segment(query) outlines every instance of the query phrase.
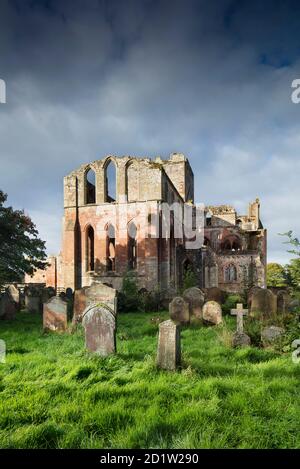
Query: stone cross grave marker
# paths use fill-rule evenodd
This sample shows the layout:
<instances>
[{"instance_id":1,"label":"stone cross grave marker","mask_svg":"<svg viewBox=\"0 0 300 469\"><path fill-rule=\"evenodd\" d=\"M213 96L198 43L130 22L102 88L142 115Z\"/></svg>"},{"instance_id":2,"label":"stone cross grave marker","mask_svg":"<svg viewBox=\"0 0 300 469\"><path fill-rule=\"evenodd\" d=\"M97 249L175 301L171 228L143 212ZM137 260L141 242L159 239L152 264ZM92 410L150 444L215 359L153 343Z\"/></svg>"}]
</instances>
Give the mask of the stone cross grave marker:
<instances>
[{"instance_id":1,"label":"stone cross grave marker","mask_svg":"<svg viewBox=\"0 0 300 469\"><path fill-rule=\"evenodd\" d=\"M236 315L237 317L237 333L242 334L243 332L243 317L244 315L248 315L248 309L243 309L243 304L238 303L236 306L236 309L231 309L231 315Z\"/></svg>"}]
</instances>

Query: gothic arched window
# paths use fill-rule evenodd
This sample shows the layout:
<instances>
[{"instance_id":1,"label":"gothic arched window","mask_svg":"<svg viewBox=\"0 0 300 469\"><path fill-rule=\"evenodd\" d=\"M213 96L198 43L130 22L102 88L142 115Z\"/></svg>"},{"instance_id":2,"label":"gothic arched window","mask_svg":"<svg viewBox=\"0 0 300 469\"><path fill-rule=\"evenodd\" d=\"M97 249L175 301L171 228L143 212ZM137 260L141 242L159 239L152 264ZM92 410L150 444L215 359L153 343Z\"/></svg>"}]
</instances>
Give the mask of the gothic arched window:
<instances>
[{"instance_id":1,"label":"gothic arched window","mask_svg":"<svg viewBox=\"0 0 300 469\"><path fill-rule=\"evenodd\" d=\"M92 204L96 203L96 175L94 170L90 168L85 174L85 203L88 204Z\"/></svg>"},{"instance_id":2,"label":"gothic arched window","mask_svg":"<svg viewBox=\"0 0 300 469\"><path fill-rule=\"evenodd\" d=\"M137 230L136 226L133 222L128 225L128 268L131 270L135 270L137 267Z\"/></svg>"},{"instance_id":3,"label":"gothic arched window","mask_svg":"<svg viewBox=\"0 0 300 469\"><path fill-rule=\"evenodd\" d=\"M115 271L115 229L113 225L108 225L106 232L106 267L107 271Z\"/></svg>"},{"instance_id":4,"label":"gothic arched window","mask_svg":"<svg viewBox=\"0 0 300 469\"><path fill-rule=\"evenodd\" d=\"M109 160L109 161L105 167L104 174L105 172L105 202L115 202L116 200L116 167L115 163L111 160Z\"/></svg>"},{"instance_id":5,"label":"gothic arched window","mask_svg":"<svg viewBox=\"0 0 300 469\"><path fill-rule=\"evenodd\" d=\"M94 257L94 230L92 226L89 226L86 232L86 251L87 267L87 271L94 271L95 264Z\"/></svg>"},{"instance_id":6,"label":"gothic arched window","mask_svg":"<svg viewBox=\"0 0 300 469\"><path fill-rule=\"evenodd\" d=\"M227 266L226 266L224 270L224 280L229 283L237 281L237 269L235 265L231 264Z\"/></svg>"}]
</instances>

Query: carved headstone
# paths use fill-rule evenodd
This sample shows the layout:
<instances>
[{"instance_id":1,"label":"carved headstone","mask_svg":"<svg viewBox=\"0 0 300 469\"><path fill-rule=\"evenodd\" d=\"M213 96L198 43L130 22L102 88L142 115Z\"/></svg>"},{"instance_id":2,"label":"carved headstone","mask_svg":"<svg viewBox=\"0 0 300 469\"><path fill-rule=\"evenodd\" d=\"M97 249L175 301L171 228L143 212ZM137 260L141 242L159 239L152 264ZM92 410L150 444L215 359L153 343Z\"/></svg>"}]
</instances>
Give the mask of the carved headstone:
<instances>
[{"instance_id":1,"label":"carved headstone","mask_svg":"<svg viewBox=\"0 0 300 469\"><path fill-rule=\"evenodd\" d=\"M82 316L82 323L85 330L85 343L87 350L91 351L104 357L116 352L116 320L114 310L105 304L100 304L87 307Z\"/></svg>"},{"instance_id":2,"label":"carved headstone","mask_svg":"<svg viewBox=\"0 0 300 469\"><path fill-rule=\"evenodd\" d=\"M222 310L220 304L215 301L209 301L204 304L202 312L203 312L203 320L208 323L213 325L217 325L221 323L222 323Z\"/></svg>"},{"instance_id":3,"label":"carved headstone","mask_svg":"<svg viewBox=\"0 0 300 469\"><path fill-rule=\"evenodd\" d=\"M13 320L15 319L17 310L15 302L12 299L6 290L6 292L0 296L0 319L9 320Z\"/></svg>"},{"instance_id":4,"label":"carved headstone","mask_svg":"<svg viewBox=\"0 0 300 469\"><path fill-rule=\"evenodd\" d=\"M117 312L117 294L116 290L110 287L100 283L95 283L89 287L84 287L79 290L75 290L74 297L73 320L74 324L75 323L81 322L83 313L88 306L99 303L103 303L113 310L115 316Z\"/></svg>"},{"instance_id":5,"label":"carved headstone","mask_svg":"<svg viewBox=\"0 0 300 469\"><path fill-rule=\"evenodd\" d=\"M250 315L253 317L258 317L264 319L270 318L276 315L277 311L277 298L275 294L273 294L271 290L260 288L255 288L251 294L251 306Z\"/></svg>"},{"instance_id":6,"label":"carved headstone","mask_svg":"<svg viewBox=\"0 0 300 469\"><path fill-rule=\"evenodd\" d=\"M170 316L173 321L182 325L187 324L188 324L190 320L189 307L188 303L181 297L175 297L171 302L169 305L169 312Z\"/></svg>"},{"instance_id":7,"label":"carved headstone","mask_svg":"<svg viewBox=\"0 0 300 469\"><path fill-rule=\"evenodd\" d=\"M43 304L43 326L44 330L53 331L65 331L67 328L67 303L60 298L55 296L51 298L48 302Z\"/></svg>"},{"instance_id":8,"label":"carved headstone","mask_svg":"<svg viewBox=\"0 0 300 469\"><path fill-rule=\"evenodd\" d=\"M180 331L180 326L171 320L163 321L159 326L158 348L157 350L157 366L162 369L167 370L174 371L180 365L181 361L181 354Z\"/></svg>"},{"instance_id":9,"label":"carved headstone","mask_svg":"<svg viewBox=\"0 0 300 469\"><path fill-rule=\"evenodd\" d=\"M183 299L189 304L189 307L190 317L199 320L202 318L202 308L204 304L204 293L200 289L196 287L192 287L184 291L183 295Z\"/></svg>"}]
</instances>

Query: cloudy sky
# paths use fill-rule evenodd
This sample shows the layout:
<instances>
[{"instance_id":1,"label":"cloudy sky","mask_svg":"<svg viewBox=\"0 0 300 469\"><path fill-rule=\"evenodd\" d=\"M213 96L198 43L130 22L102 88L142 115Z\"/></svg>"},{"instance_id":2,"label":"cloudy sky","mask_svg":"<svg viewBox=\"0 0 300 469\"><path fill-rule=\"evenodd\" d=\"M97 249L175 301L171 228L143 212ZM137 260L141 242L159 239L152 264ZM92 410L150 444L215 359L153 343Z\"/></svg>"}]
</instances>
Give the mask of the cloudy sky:
<instances>
[{"instance_id":1,"label":"cloudy sky","mask_svg":"<svg viewBox=\"0 0 300 469\"><path fill-rule=\"evenodd\" d=\"M0 78L5 80L7 87L7 104L0 104L0 188L8 193L10 204L29 213L47 243L48 253L54 253L60 250L63 177L81 164L101 158L107 154L167 157L173 151L185 153L189 158L195 174L196 200L208 204L234 204L242 215L246 211L248 202L260 196L262 221L269 231L269 261L287 262L289 256L277 233L292 230L300 236L299 202L300 198L300 106L291 102L291 82L300 76L300 5L299 1L168 0L164 1L146 0L0 0Z\"/></svg>"}]
</instances>

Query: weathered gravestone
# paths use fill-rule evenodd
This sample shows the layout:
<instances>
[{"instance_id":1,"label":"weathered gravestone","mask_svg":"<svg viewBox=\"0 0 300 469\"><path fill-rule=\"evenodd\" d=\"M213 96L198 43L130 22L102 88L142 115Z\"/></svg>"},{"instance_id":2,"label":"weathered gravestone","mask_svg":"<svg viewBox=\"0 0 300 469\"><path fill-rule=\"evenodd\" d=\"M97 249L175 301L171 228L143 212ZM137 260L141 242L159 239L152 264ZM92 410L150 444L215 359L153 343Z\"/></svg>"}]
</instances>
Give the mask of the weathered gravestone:
<instances>
[{"instance_id":1,"label":"weathered gravestone","mask_svg":"<svg viewBox=\"0 0 300 469\"><path fill-rule=\"evenodd\" d=\"M249 346L251 342L251 340L249 336L245 333L244 334L243 325L243 317L244 315L248 315L248 309L243 309L243 305L239 303L236 305L236 309L232 309L231 311L231 315L235 315L237 318L237 329L233 336L233 345L234 347L238 347Z\"/></svg>"},{"instance_id":2,"label":"weathered gravestone","mask_svg":"<svg viewBox=\"0 0 300 469\"><path fill-rule=\"evenodd\" d=\"M0 300L0 319L7 320L14 320L16 316L17 309L15 303L7 291L5 293L1 295Z\"/></svg>"},{"instance_id":3,"label":"weathered gravestone","mask_svg":"<svg viewBox=\"0 0 300 469\"><path fill-rule=\"evenodd\" d=\"M99 303L103 303L113 310L115 316L117 312L117 291L110 287L100 283L95 283L89 287L84 287L79 290L75 290L74 296L73 319L73 323L77 323L82 321L82 317L83 313L88 306Z\"/></svg>"},{"instance_id":4,"label":"weathered gravestone","mask_svg":"<svg viewBox=\"0 0 300 469\"><path fill-rule=\"evenodd\" d=\"M261 339L264 347L267 347L272 345L278 341L284 333L286 331L282 328L277 326L270 326L263 328L261 334Z\"/></svg>"},{"instance_id":5,"label":"weathered gravestone","mask_svg":"<svg viewBox=\"0 0 300 469\"><path fill-rule=\"evenodd\" d=\"M20 308L20 293L18 289L15 285L12 284L8 286L6 290L9 295L14 302L17 310L21 309Z\"/></svg>"},{"instance_id":6,"label":"weathered gravestone","mask_svg":"<svg viewBox=\"0 0 300 469\"><path fill-rule=\"evenodd\" d=\"M157 366L162 369L167 370L173 371L180 366L181 360L181 349L180 326L171 320L168 320L160 323L159 328L158 344L157 353Z\"/></svg>"},{"instance_id":7,"label":"weathered gravestone","mask_svg":"<svg viewBox=\"0 0 300 469\"><path fill-rule=\"evenodd\" d=\"M188 324L190 320L189 305L182 297L175 297L171 302L169 305L169 312L170 316L173 321L182 325L187 324Z\"/></svg>"},{"instance_id":8,"label":"weathered gravestone","mask_svg":"<svg viewBox=\"0 0 300 469\"><path fill-rule=\"evenodd\" d=\"M284 290L281 290L277 292L277 312L281 314L286 314L288 311L288 307L291 299L289 294L288 292Z\"/></svg>"},{"instance_id":9,"label":"weathered gravestone","mask_svg":"<svg viewBox=\"0 0 300 469\"><path fill-rule=\"evenodd\" d=\"M188 303L189 307L189 309L190 317L195 319L197 320L201 320L202 316L202 308L204 304L204 293L199 288L195 287L192 287L184 291L183 295L183 299Z\"/></svg>"},{"instance_id":10,"label":"weathered gravestone","mask_svg":"<svg viewBox=\"0 0 300 469\"><path fill-rule=\"evenodd\" d=\"M275 294L271 290L255 287L251 292L249 297L250 309L250 316L265 319L270 318L275 316L277 312L277 298Z\"/></svg>"},{"instance_id":11,"label":"weathered gravestone","mask_svg":"<svg viewBox=\"0 0 300 469\"><path fill-rule=\"evenodd\" d=\"M221 323L222 323L222 310L220 304L215 301L209 301L204 304L202 312L203 320L208 323L213 325L217 325Z\"/></svg>"},{"instance_id":12,"label":"weathered gravestone","mask_svg":"<svg viewBox=\"0 0 300 469\"><path fill-rule=\"evenodd\" d=\"M42 306L41 293L39 289L35 287L29 287L25 289L25 308L28 312L33 313L41 313L42 309Z\"/></svg>"},{"instance_id":13,"label":"weathered gravestone","mask_svg":"<svg viewBox=\"0 0 300 469\"><path fill-rule=\"evenodd\" d=\"M43 326L44 330L51 331L65 331L67 328L67 303L60 298L55 296L55 297L50 298L50 300L43 305Z\"/></svg>"},{"instance_id":14,"label":"weathered gravestone","mask_svg":"<svg viewBox=\"0 0 300 469\"><path fill-rule=\"evenodd\" d=\"M114 310L105 304L99 304L88 306L82 316L82 323L85 330L85 343L87 350L91 351L104 357L116 352L116 318L114 312Z\"/></svg>"}]
</instances>

